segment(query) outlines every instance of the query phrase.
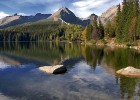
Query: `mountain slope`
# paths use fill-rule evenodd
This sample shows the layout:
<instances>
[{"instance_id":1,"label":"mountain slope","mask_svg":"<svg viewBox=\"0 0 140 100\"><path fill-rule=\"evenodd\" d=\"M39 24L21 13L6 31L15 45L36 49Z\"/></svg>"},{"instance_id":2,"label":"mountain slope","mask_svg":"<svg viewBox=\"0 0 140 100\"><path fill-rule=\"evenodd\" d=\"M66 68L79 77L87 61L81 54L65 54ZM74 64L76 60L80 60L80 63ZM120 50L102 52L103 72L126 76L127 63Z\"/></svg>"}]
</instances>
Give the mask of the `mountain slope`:
<instances>
[{"instance_id":1,"label":"mountain slope","mask_svg":"<svg viewBox=\"0 0 140 100\"><path fill-rule=\"evenodd\" d=\"M99 18L103 24L105 24L110 20L111 20L115 17L117 13L118 5L116 6L114 6L110 8L99 17Z\"/></svg>"},{"instance_id":2,"label":"mountain slope","mask_svg":"<svg viewBox=\"0 0 140 100\"><path fill-rule=\"evenodd\" d=\"M76 17L74 13L67 8L62 8L60 9L48 18L48 20L57 21L59 21L61 19L66 22L72 24L80 24L83 22L78 18Z\"/></svg>"},{"instance_id":3,"label":"mountain slope","mask_svg":"<svg viewBox=\"0 0 140 100\"><path fill-rule=\"evenodd\" d=\"M84 26L85 26L91 21L89 19L83 20L77 17L76 16L74 13L67 8L64 7L60 9L59 10L49 17L48 16L47 20L56 21L64 21L65 23L72 24L76 24Z\"/></svg>"},{"instance_id":4,"label":"mountain slope","mask_svg":"<svg viewBox=\"0 0 140 100\"><path fill-rule=\"evenodd\" d=\"M62 23L69 24L75 24L79 25L86 26L92 21L93 21L95 17L97 18L98 16L94 14L93 14L87 18L85 19L81 19L77 17L76 16L74 13L67 8L66 7L62 7L64 8L61 8L53 14L52 15L50 14L43 14L39 13L34 16L23 16L15 14L12 16L10 16L0 19L0 28L7 28L13 26L22 24L31 22L35 22L39 23L43 22L52 21L56 22L58 21Z\"/></svg>"},{"instance_id":5,"label":"mountain slope","mask_svg":"<svg viewBox=\"0 0 140 100\"><path fill-rule=\"evenodd\" d=\"M48 17L52 15L50 14L44 14L38 13L34 16L23 16L15 14L12 16L10 16L0 19L0 28L7 28L8 27L17 25L26 23L31 22L33 22L48 18Z\"/></svg>"},{"instance_id":6,"label":"mountain slope","mask_svg":"<svg viewBox=\"0 0 140 100\"><path fill-rule=\"evenodd\" d=\"M15 20L17 20L22 16L15 14L12 16L8 16L4 18L0 19L0 26L4 25Z\"/></svg>"}]
</instances>

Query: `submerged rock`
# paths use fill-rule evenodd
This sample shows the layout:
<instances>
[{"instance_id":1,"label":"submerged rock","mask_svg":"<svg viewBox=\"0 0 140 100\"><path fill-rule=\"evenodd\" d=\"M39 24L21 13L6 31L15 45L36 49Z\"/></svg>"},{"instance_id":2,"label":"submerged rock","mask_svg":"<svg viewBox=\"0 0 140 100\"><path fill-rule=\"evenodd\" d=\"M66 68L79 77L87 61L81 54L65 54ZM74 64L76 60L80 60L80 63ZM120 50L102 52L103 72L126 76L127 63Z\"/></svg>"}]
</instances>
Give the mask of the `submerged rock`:
<instances>
[{"instance_id":1,"label":"submerged rock","mask_svg":"<svg viewBox=\"0 0 140 100\"><path fill-rule=\"evenodd\" d=\"M39 67L39 71L40 70L49 74L61 74L66 72L67 70L67 68L65 66L61 65L58 65L54 66L47 66Z\"/></svg>"},{"instance_id":2,"label":"submerged rock","mask_svg":"<svg viewBox=\"0 0 140 100\"><path fill-rule=\"evenodd\" d=\"M140 69L137 69L133 67L129 66L129 67L118 70L116 73L122 75L130 77L140 77Z\"/></svg>"}]
</instances>

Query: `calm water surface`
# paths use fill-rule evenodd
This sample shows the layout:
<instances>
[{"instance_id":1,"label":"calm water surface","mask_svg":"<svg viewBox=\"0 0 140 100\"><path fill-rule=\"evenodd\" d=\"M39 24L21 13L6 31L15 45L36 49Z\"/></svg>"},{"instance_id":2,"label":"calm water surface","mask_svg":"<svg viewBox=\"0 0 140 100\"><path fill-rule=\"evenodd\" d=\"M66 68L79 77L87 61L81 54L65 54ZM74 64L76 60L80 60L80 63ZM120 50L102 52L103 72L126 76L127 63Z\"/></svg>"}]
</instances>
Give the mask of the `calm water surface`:
<instances>
[{"instance_id":1,"label":"calm water surface","mask_svg":"<svg viewBox=\"0 0 140 100\"><path fill-rule=\"evenodd\" d=\"M18 43L5 43L0 43L0 100L140 100L140 78L131 78L115 75L115 71L128 66L133 66L140 69L140 55L137 51L129 49L115 49L107 47L96 47L84 46L80 44L76 43L72 44L66 43L22 43L24 42ZM68 71L66 73L59 75L50 75L45 73L38 70L38 67L46 65L55 65L57 64L63 64L67 67Z\"/></svg>"}]
</instances>

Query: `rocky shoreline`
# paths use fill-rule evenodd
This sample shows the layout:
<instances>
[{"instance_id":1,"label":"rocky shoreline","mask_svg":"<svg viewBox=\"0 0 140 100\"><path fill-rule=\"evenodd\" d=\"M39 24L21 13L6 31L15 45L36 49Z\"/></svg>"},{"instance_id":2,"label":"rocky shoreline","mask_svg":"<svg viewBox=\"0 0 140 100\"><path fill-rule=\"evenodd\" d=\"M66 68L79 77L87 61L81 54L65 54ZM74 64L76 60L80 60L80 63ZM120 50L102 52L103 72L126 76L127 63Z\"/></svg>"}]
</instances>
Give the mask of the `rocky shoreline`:
<instances>
[{"instance_id":1,"label":"rocky shoreline","mask_svg":"<svg viewBox=\"0 0 140 100\"><path fill-rule=\"evenodd\" d=\"M104 41L98 40L100 41L96 41L95 43L90 42L82 43L83 44L90 45L103 46L107 46L113 48L111 47L115 48L116 47L121 48L125 48L134 49L140 51L140 45L136 46L134 46L130 45L130 46L126 44L123 44L115 42L115 39L111 40L109 40L105 39Z\"/></svg>"}]
</instances>

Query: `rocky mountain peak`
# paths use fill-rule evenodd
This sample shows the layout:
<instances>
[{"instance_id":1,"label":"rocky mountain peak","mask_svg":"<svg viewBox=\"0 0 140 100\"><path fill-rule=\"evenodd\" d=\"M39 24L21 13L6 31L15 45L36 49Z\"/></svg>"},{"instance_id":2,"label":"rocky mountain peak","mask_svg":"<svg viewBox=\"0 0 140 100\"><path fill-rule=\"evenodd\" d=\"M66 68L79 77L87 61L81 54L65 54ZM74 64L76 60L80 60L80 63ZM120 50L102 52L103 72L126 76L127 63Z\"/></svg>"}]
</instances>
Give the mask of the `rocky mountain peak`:
<instances>
[{"instance_id":1,"label":"rocky mountain peak","mask_svg":"<svg viewBox=\"0 0 140 100\"><path fill-rule=\"evenodd\" d=\"M35 16L43 15L41 13L37 13Z\"/></svg>"},{"instance_id":2,"label":"rocky mountain peak","mask_svg":"<svg viewBox=\"0 0 140 100\"><path fill-rule=\"evenodd\" d=\"M71 12L68 8L64 7L63 7L58 10L61 12L70 13Z\"/></svg>"},{"instance_id":3,"label":"rocky mountain peak","mask_svg":"<svg viewBox=\"0 0 140 100\"><path fill-rule=\"evenodd\" d=\"M69 14L67 15L72 14L74 13L68 9L69 8L63 7L59 9L56 13L61 15L64 14Z\"/></svg>"},{"instance_id":4,"label":"rocky mountain peak","mask_svg":"<svg viewBox=\"0 0 140 100\"><path fill-rule=\"evenodd\" d=\"M73 18L71 17L75 18L76 17L73 12L68 9L69 8L63 7L61 8L57 11L51 16L47 19L56 19L54 20L58 19L57 20L60 18L62 19L65 18L63 19L68 18Z\"/></svg>"},{"instance_id":5,"label":"rocky mountain peak","mask_svg":"<svg viewBox=\"0 0 140 100\"><path fill-rule=\"evenodd\" d=\"M49 17L47 20L56 21L61 21L62 23L66 22L64 23L72 24L76 24L84 26L88 25L86 24L89 23L89 19L88 22L84 20L84 21L77 17L72 11L65 7L63 7L61 8Z\"/></svg>"},{"instance_id":6,"label":"rocky mountain peak","mask_svg":"<svg viewBox=\"0 0 140 100\"><path fill-rule=\"evenodd\" d=\"M98 16L97 15L93 13L93 15L92 13L89 17L91 20L94 19L92 20L97 19Z\"/></svg>"},{"instance_id":7,"label":"rocky mountain peak","mask_svg":"<svg viewBox=\"0 0 140 100\"><path fill-rule=\"evenodd\" d=\"M14 14L13 15L13 16L17 16L19 14L16 13Z\"/></svg>"}]
</instances>

